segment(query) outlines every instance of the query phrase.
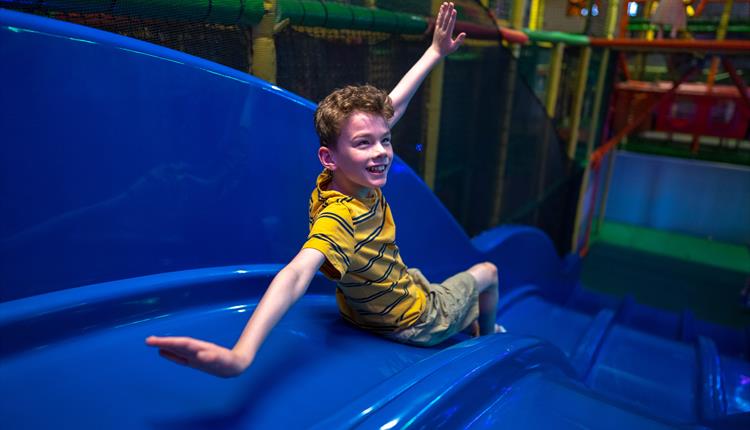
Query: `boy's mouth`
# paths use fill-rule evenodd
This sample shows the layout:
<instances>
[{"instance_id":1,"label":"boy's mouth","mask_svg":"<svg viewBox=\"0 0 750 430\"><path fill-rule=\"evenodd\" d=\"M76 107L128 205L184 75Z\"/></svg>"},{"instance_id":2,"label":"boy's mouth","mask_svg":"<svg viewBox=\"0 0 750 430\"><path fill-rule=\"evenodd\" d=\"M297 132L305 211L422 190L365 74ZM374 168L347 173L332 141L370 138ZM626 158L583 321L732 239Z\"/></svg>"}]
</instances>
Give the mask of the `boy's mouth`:
<instances>
[{"instance_id":1,"label":"boy's mouth","mask_svg":"<svg viewBox=\"0 0 750 430\"><path fill-rule=\"evenodd\" d=\"M371 166L366 168L369 172L374 173L382 173L386 170L387 166L388 165L378 165L376 166Z\"/></svg>"}]
</instances>

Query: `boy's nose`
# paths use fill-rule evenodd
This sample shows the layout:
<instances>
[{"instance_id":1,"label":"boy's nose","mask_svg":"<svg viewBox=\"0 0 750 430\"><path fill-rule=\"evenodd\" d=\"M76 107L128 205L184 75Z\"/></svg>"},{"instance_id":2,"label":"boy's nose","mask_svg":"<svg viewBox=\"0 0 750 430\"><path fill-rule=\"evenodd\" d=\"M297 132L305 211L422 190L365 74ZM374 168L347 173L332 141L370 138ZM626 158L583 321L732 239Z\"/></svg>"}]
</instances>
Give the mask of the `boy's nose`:
<instances>
[{"instance_id":1,"label":"boy's nose","mask_svg":"<svg viewBox=\"0 0 750 430\"><path fill-rule=\"evenodd\" d=\"M383 156L387 156L387 151L385 147L386 146L382 144L383 143L378 141L374 146L374 151L377 157Z\"/></svg>"}]
</instances>

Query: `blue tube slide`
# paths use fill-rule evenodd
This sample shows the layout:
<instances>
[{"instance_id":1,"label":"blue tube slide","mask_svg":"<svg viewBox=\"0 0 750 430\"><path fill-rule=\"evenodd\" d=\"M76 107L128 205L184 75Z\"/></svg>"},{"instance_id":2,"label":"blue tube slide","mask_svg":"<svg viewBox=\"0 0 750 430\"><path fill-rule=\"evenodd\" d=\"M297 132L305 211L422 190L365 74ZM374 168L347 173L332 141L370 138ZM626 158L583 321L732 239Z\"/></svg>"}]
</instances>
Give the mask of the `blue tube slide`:
<instances>
[{"instance_id":1,"label":"blue tube slide","mask_svg":"<svg viewBox=\"0 0 750 430\"><path fill-rule=\"evenodd\" d=\"M575 257L559 258L544 233L526 226L502 226L470 239L418 177L401 160L395 160L386 192L395 215L404 261L436 281L485 259L500 266L503 295L498 317L511 333L472 339L461 334L434 348L417 348L390 342L346 325L337 313L333 284L318 275L307 293L272 332L254 364L237 379L218 379L165 361L142 343L147 335L188 335L231 346L270 280L307 237L307 199L320 168L315 155L317 143L312 124L313 104L274 86L228 68L150 44L75 25L0 9L1 100L0 123L0 411L3 428L191 428L484 428L504 426L515 428L750 428L750 368L746 333L697 321L687 312L678 316L580 289Z\"/></svg>"}]
</instances>

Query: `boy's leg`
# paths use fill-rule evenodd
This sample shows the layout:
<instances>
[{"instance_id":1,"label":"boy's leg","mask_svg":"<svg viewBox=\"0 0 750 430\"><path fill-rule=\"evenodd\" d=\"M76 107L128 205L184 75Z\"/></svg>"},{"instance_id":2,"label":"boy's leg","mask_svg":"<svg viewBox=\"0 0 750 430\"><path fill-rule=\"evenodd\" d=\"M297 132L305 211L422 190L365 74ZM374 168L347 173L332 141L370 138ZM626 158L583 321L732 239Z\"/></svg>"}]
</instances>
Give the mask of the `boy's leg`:
<instances>
[{"instance_id":1,"label":"boy's leg","mask_svg":"<svg viewBox=\"0 0 750 430\"><path fill-rule=\"evenodd\" d=\"M495 333L495 325L498 297L498 274L497 267L493 264L489 262L484 262L471 267L468 272L475 278L478 292L479 315L478 320L480 334L483 335Z\"/></svg>"}]
</instances>

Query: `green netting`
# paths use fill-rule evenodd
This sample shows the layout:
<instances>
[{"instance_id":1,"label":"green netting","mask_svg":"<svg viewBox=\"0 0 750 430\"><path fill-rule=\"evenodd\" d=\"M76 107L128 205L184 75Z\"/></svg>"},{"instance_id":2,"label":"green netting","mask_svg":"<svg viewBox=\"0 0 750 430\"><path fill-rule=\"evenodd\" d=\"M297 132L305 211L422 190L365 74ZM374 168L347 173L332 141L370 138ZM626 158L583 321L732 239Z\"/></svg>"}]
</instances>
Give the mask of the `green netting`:
<instances>
[{"instance_id":1,"label":"green netting","mask_svg":"<svg viewBox=\"0 0 750 430\"><path fill-rule=\"evenodd\" d=\"M548 68L551 57L551 50L548 48L543 48L536 44L528 44L522 49L518 61L519 74L527 86L532 89L537 96L537 100L544 100L547 86Z\"/></svg>"},{"instance_id":2,"label":"green netting","mask_svg":"<svg viewBox=\"0 0 750 430\"><path fill-rule=\"evenodd\" d=\"M277 84L282 87L317 102L335 89L347 85L368 83L381 88L392 89L428 46L426 41L420 39L408 41L397 35L375 35L366 32L350 31L340 31L338 41L329 32L290 28L277 35ZM409 110L393 131L394 144L399 155L420 173L423 169L422 149L424 141L423 87L415 95Z\"/></svg>"},{"instance_id":3,"label":"green netting","mask_svg":"<svg viewBox=\"0 0 750 430\"><path fill-rule=\"evenodd\" d=\"M512 15L513 0L490 0L490 8L498 19L509 21L511 21Z\"/></svg>"},{"instance_id":4,"label":"green netting","mask_svg":"<svg viewBox=\"0 0 750 430\"><path fill-rule=\"evenodd\" d=\"M250 71L250 56L251 34L249 29L237 23L255 20L258 4L263 5L253 0L247 0L241 10L231 7L230 3L240 3L227 0L213 1L217 7L198 13L195 5L200 2L192 2L190 7L176 9L175 2L159 1L119 2L89 0L63 1L44 1L29 1L3 3L3 7L10 8L88 26L142 40L200 57L246 72ZM226 19L234 24L209 23L208 19Z\"/></svg>"},{"instance_id":5,"label":"green netting","mask_svg":"<svg viewBox=\"0 0 750 430\"><path fill-rule=\"evenodd\" d=\"M506 50L497 48L474 48L449 58L446 65L436 193L471 235L492 227L495 222L537 225L551 235L561 252L568 249L581 169L566 160L563 144L537 97L525 82L518 64Z\"/></svg>"}]
</instances>

